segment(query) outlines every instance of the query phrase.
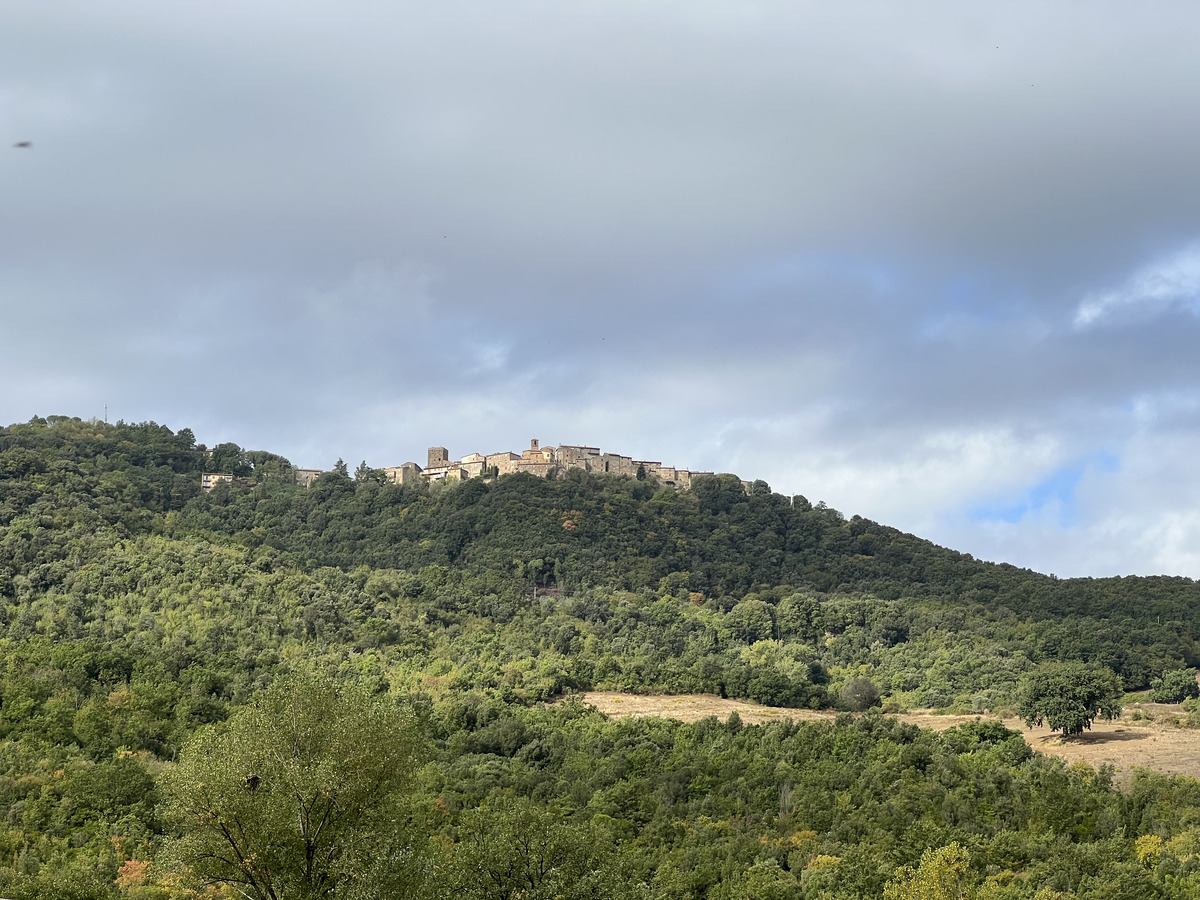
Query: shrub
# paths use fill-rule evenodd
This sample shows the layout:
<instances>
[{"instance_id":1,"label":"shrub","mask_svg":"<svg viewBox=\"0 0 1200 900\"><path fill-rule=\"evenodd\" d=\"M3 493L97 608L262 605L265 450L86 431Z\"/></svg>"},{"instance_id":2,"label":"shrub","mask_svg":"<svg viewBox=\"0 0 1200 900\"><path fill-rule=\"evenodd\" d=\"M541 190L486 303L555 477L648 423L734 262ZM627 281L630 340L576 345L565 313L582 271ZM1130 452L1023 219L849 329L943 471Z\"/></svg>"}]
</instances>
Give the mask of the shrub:
<instances>
[{"instance_id":1,"label":"shrub","mask_svg":"<svg viewBox=\"0 0 1200 900\"><path fill-rule=\"evenodd\" d=\"M847 682L842 691L843 704L848 708L854 711L863 711L880 703L880 694L873 682L868 677L856 677Z\"/></svg>"}]
</instances>

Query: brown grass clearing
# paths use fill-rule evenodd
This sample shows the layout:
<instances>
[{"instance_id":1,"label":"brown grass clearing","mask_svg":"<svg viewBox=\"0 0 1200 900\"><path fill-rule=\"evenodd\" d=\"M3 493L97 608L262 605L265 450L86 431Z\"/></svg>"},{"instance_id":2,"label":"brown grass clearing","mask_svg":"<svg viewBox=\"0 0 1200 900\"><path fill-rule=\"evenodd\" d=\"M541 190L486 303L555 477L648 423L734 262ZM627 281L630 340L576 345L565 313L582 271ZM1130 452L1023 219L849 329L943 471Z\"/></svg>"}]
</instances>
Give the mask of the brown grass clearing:
<instances>
[{"instance_id":1,"label":"brown grass clearing","mask_svg":"<svg viewBox=\"0 0 1200 900\"><path fill-rule=\"evenodd\" d=\"M1032 749L1073 762L1083 762L1096 768L1105 763L1115 766L1118 783L1128 783L1134 768L1146 768L1165 773L1200 777L1200 730L1181 728L1145 719L1134 720L1134 711L1159 716L1181 714L1180 706L1147 703L1128 708L1122 718L1111 722L1099 721L1086 733L1066 740L1044 726L1028 730L1019 719L985 715L941 715L925 710L893 715L896 719L938 732L980 718L1001 720L1008 728L1021 732ZM691 723L712 715L723 721L736 711L745 724L760 724L789 719L799 721L832 721L838 713L832 712L768 707L742 700L724 699L714 695L637 695L613 692L588 692L579 699L611 717L636 717L657 716Z\"/></svg>"}]
</instances>

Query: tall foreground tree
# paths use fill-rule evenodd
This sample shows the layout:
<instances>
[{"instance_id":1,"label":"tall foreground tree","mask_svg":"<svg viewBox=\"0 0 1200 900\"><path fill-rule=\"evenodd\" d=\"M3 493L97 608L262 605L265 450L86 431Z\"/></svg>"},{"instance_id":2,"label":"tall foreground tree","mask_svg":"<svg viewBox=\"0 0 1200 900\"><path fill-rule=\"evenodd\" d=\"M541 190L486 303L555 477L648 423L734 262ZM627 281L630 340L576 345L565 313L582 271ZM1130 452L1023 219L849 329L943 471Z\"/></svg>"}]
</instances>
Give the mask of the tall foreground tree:
<instances>
[{"instance_id":1,"label":"tall foreground tree","mask_svg":"<svg viewBox=\"0 0 1200 900\"><path fill-rule=\"evenodd\" d=\"M1104 667L1077 662L1055 662L1042 665L1024 680L1018 702L1018 713L1028 726L1040 725L1045 721L1052 730L1061 730L1065 736L1081 734L1096 718L1113 719L1120 716L1122 688L1120 678L1112 671Z\"/></svg>"},{"instance_id":2,"label":"tall foreground tree","mask_svg":"<svg viewBox=\"0 0 1200 900\"><path fill-rule=\"evenodd\" d=\"M422 879L421 839L409 826L408 790L417 758L417 732L413 721L388 697L373 697L363 688L312 675L285 679L266 692L258 702L236 714L224 727L211 727L198 734L185 748L178 763L163 778L167 815L180 833L169 851L188 880L208 885L226 885L252 900L312 900L335 895L340 898L403 898L420 894Z\"/></svg>"}]
</instances>

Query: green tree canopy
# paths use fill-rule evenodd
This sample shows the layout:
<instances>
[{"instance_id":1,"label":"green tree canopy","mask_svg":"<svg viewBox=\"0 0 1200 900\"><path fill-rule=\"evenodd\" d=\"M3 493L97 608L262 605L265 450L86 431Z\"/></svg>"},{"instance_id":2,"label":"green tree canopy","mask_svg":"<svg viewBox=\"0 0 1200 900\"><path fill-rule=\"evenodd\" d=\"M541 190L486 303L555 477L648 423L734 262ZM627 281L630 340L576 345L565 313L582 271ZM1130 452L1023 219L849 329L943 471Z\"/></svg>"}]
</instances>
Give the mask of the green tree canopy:
<instances>
[{"instance_id":1,"label":"green tree canopy","mask_svg":"<svg viewBox=\"0 0 1200 900\"><path fill-rule=\"evenodd\" d=\"M1055 662L1042 665L1023 681L1018 704L1018 713L1029 727L1046 722L1052 730L1060 730L1065 735L1076 735L1089 728L1097 717L1110 720L1119 716L1122 685L1117 675L1107 668L1078 662Z\"/></svg>"},{"instance_id":2,"label":"green tree canopy","mask_svg":"<svg viewBox=\"0 0 1200 900\"><path fill-rule=\"evenodd\" d=\"M172 849L186 877L203 885L228 884L253 900L410 896L421 879L419 853L406 828L408 790L416 762L418 742L413 721L389 697L373 697L362 687L312 675L292 677L277 683L254 704L232 717L225 728L206 727L185 747L178 764L163 777L167 817L181 833Z\"/></svg>"},{"instance_id":3,"label":"green tree canopy","mask_svg":"<svg viewBox=\"0 0 1200 900\"><path fill-rule=\"evenodd\" d=\"M208 462L209 471L231 473L237 476L247 476L252 472L250 456L238 445L231 442L227 442L218 445L212 449Z\"/></svg>"},{"instance_id":4,"label":"green tree canopy","mask_svg":"<svg viewBox=\"0 0 1200 900\"><path fill-rule=\"evenodd\" d=\"M977 895L967 879L970 860L970 853L957 842L953 842L947 846L925 851L917 867L905 866L900 868L893 879L886 885L883 896L884 900L971 900Z\"/></svg>"},{"instance_id":5,"label":"green tree canopy","mask_svg":"<svg viewBox=\"0 0 1200 900\"><path fill-rule=\"evenodd\" d=\"M467 900L611 900L636 895L639 889L619 871L618 859L607 838L599 829L571 822L522 798L507 798L476 809L464 814L460 830L460 842L455 846L453 879L456 895Z\"/></svg>"},{"instance_id":6,"label":"green tree canopy","mask_svg":"<svg viewBox=\"0 0 1200 900\"><path fill-rule=\"evenodd\" d=\"M1200 697L1200 686L1197 682L1196 668L1188 668L1165 673L1162 677L1151 682L1151 699L1156 702L1169 703L1178 703L1190 698Z\"/></svg>"}]
</instances>

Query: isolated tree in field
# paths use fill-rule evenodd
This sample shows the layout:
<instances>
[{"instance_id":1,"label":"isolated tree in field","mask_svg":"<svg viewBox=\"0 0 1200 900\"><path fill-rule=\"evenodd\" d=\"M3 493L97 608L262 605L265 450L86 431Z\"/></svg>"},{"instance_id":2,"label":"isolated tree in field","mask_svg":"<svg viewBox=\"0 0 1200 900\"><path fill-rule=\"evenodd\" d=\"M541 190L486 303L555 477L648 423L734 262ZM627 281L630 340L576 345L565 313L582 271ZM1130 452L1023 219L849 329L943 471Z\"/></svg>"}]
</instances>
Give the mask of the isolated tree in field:
<instances>
[{"instance_id":1,"label":"isolated tree in field","mask_svg":"<svg viewBox=\"0 0 1200 900\"><path fill-rule=\"evenodd\" d=\"M1122 687L1119 677L1107 668L1076 662L1055 662L1042 665L1027 677L1022 685L1017 707L1018 713L1028 726L1040 725L1044 722L1053 730L1062 731L1064 735L1077 735L1088 729L1096 718L1111 720L1121 714L1120 700Z\"/></svg>"},{"instance_id":2,"label":"isolated tree in field","mask_svg":"<svg viewBox=\"0 0 1200 900\"><path fill-rule=\"evenodd\" d=\"M226 885L251 900L338 898L406 898L419 892L422 861L409 828L408 790L416 760L417 739L414 723L388 697L373 697L364 689L313 675L279 681L252 706L234 715L225 727L208 727L187 744L178 763L162 777L167 816L180 834L168 851L187 879L205 885Z\"/></svg>"}]
</instances>

